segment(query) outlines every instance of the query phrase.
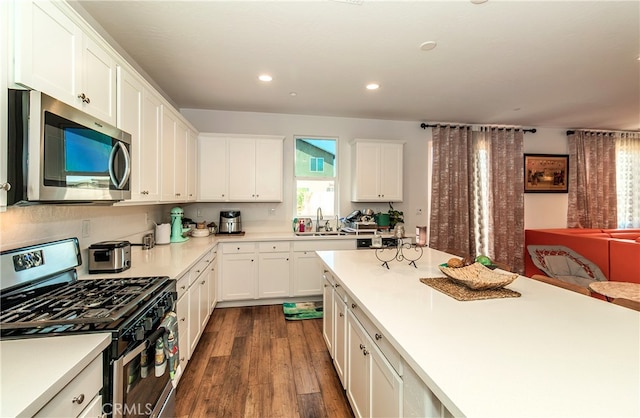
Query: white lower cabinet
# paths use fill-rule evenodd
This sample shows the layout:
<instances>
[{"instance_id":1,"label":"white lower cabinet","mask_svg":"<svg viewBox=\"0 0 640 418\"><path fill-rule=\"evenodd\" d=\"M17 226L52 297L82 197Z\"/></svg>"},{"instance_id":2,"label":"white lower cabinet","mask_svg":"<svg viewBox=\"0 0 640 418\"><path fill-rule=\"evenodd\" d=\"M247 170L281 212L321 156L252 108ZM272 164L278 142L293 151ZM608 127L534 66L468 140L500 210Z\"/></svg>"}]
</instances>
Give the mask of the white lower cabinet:
<instances>
[{"instance_id":1,"label":"white lower cabinet","mask_svg":"<svg viewBox=\"0 0 640 418\"><path fill-rule=\"evenodd\" d=\"M93 403L94 399L100 397L99 393L103 385L103 358L101 352L93 361L76 376L37 413L34 415L40 417L76 417L84 414Z\"/></svg>"},{"instance_id":2,"label":"white lower cabinet","mask_svg":"<svg viewBox=\"0 0 640 418\"><path fill-rule=\"evenodd\" d=\"M333 359L335 355L334 339L335 341L335 321L336 321L334 309L334 283L333 278L327 270L324 270L322 278L323 288L323 336L329 352Z\"/></svg>"},{"instance_id":3,"label":"white lower cabinet","mask_svg":"<svg viewBox=\"0 0 640 418\"><path fill-rule=\"evenodd\" d=\"M193 267L177 280L177 306L176 311L178 320L179 350L180 363L183 371L191 357L203 332L215 304L210 302L211 287L217 287L214 265L217 249L212 249L199 259Z\"/></svg>"},{"instance_id":4,"label":"white lower cabinet","mask_svg":"<svg viewBox=\"0 0 640 418\"><path fill-rule=\"evenodd\" d=\"M342 384L343 388L346 388L347 382L347 344L348 340L347 335L347 326L348 311L346 303L346 296L339 284L336 284L333 297L334 303L332 312L334 319L334 339L333 343L334 351L333 363L339 378Z\"/></svg>"},{"instance_id":5,"label":"white lower cabinet","mask_svg":"<svg viewBox=\"0 0 640 418\"><path fill-rule=\"evenodd\" d=\"M255 243L224 243L222 246L222 266L221 284L220 288L221 292L220 297L222 301L253 299L257 296L256 286L257 274L257 253L255 247Z\"/></svg>"},{"instance_id":6,"label":"white lower cabinet","mask_svg":"<svg viewBox=\"0 0 640 418\"><path fill-rule=\"evenodd\" d=\"M258 298L289 297L291 293L291 273L290 252L270 252L264 253L261 251L259 255L258 272Z\"/></svg>"},{"instance_id":7,"label":"white lower cabinet","mask_svg":"<svg viewBox=\"0 0 640 418\"><path fill-rule=\"evenodd\" d=\"M403 375L403 413L404 417L413 417L417 418L426 417L449 417L453 416L449 412L435 395L424 383L411 368L405 368Z\"/></svg>"}]
</instances>

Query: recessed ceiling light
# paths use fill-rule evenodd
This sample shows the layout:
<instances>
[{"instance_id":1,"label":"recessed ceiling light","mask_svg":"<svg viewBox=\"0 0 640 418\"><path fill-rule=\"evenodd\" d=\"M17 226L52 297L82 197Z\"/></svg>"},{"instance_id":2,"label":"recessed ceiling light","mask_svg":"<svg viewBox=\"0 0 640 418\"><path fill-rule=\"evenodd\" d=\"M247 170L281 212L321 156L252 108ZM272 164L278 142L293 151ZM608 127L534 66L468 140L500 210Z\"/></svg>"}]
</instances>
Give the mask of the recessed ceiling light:
<instances>
[{"instance_id":1,"label":"recessed ceiling light","mask_svg":"<svg viewBox=\"0 0 640 418\"><path fill-rule=\"evenodd\" d=\"M437 45L438 44L434 41L425 41L427 42L423 42L420 46L420 49L424 51L428 51L434 49Z\"/></svg>"},{"instance_id":2,"label":"recessed ceiling light","mask_svg":"<svg viewBox=\"0 0 640 418\"><path fill-rule=\"evenodd\" d=\"M370 90L374 90L379 89L380 85L375 83L371 83L366 85L366 89Z\"/></svg>"},{"instance_id":3,"label":"recessed ceiling light","mask_svg":"<svg viewBox=\"0 0 640 418\"><path fill-rule=\"evenodd\" d=\"M257 78L261 81L267 82L272 81L272 76L271 76L267 74L263 74L261 75Z\"/></svg>"},{"instance_id":4,"label":"recessed ceiling light","mask_svg":"<svg viewBox=\"0 0 640 418\"><path fill-rule=\"evenodd\" d=\"M489 0L469 0L472 2L470 3L477 4L481 4L486 2Z\"/></svg>"},{"instance_id":5,"label":"recessed ceiling light","mask_svg":"<svg viewBox=\"0 0 640 418\"><path fill-rule=\"evenodd\" d=\"M288 94L292 97L298 96L297 95L297 93L293 91Z\"/></svg>"}]
</instances>

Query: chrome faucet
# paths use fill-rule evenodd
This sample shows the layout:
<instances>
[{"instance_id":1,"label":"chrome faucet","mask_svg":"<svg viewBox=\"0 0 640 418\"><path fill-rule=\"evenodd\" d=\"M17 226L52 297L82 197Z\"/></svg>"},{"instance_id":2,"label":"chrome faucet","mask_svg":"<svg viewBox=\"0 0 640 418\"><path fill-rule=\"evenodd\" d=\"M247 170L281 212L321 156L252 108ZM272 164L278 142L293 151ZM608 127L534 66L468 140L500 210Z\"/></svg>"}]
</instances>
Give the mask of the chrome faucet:
<instances>
[{"instance_id":1,"label":"chrome faucet","mask_svg":"<svg viewBox=\"0 0 640 418\"><path fill-rule=\"evenodd\" d=\"M319 232L322 227L321 228L320 223L319 221L323 220L322 210L321 207L318 207L317 211L316 228L316 232Z\"/></svg>"}]
</instances>

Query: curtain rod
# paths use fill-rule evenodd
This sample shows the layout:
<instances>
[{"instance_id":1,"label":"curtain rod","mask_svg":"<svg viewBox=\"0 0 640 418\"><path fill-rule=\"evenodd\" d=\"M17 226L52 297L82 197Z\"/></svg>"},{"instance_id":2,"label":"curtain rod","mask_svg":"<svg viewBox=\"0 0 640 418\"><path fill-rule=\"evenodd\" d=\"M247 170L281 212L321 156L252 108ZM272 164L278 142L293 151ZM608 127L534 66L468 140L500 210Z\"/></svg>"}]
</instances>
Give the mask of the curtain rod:
<instances>
[{"instance_id":1,"label":"curtain rod","mask_svg":"<svg viewBox=\"0 0 640 418\"><path fill-rule=\"evenodd\" d=\"M425 129L429 127L436 127L440 125L435 124L431 124L421 123L420 128ZM525 133L535 133L538 131L534 128L528 129L518 128L514 128L517 129L521 129ZM450 125L448 126L457 127L466 127L471 125ZM500 127L492 128L493 129L502 129L500 130L509 129L511 128Z\"/></svg>"},{"instance_id":2,"label":"curtain rod","mask_svg":"<svg viewBox=\"0 0 640 418\"><path fill-rule=\"evenodd\" d=\"M638 133L638 131L630 131L610 130L603 130L583 129L578 129L574 130L568 130L566 131L566 135L571 135L575 133L576 131L581 130L585 132L598 133L610 134L619 133Z\"/></svg>"}]
</instances>

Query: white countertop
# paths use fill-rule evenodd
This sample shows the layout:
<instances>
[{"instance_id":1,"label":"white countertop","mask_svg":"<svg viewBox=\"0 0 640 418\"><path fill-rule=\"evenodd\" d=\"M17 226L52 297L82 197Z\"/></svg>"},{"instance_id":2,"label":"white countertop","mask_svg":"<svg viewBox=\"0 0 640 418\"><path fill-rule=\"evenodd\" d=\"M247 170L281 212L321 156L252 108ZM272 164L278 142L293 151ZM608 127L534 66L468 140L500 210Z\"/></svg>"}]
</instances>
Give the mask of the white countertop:
<instances>
[{"instance_id":1,"label":"white countertop","mask_svg":"<svg viewBox=\"0 0 640 418\"><path fill-rule=\"evenodd\" d=\"M108 333L91 334L12 340L1 340L0 345L0 416L4 417L23 416L32 416L36 413L109 345L112 335Z\"/></svg>"},{"instance_id":2,"label":"white countertop","mask_svg":"<svg viewBox=\"0 0 640 418\"><path fill-rule=\"evenodd\" d=\"M373 251L318 251L325 264L421 378L452 413L472 417L517 417L521 416L602 417L640 416L640 313L632 310L522 277L507 287L523 294L518 298L497 299L460 302L420 282L419 278L444 276L437 267L451 256L435 250L426 249L416 268L405 262L390 261L388 270L377 260Z\"/></svg>"}]
</instances>

